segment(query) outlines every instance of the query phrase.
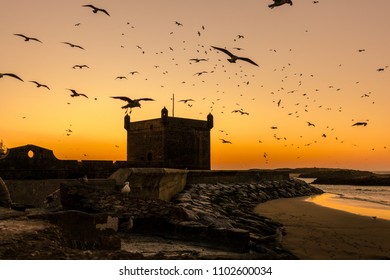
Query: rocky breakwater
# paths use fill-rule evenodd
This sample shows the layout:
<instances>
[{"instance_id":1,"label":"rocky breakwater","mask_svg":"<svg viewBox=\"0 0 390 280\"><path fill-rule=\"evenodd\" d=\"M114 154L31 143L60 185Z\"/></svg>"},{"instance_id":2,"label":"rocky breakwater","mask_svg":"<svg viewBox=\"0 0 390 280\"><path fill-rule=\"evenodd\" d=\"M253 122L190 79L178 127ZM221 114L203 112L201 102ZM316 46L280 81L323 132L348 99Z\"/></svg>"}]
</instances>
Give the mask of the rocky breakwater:
<instances>
[{"instance_id":1,"label":"rocky breakwater","mask_svg":"<svg viewBox=\"0 0 390 280\"><path fill-rule=\"evenodd\" d=\"M248 258L292 259L294 256L281 248L279 243L283 233L283 225L264 217L254 214L253 209L258 204L273 199L312 195L322 193L322 191L300 180L290 179L288 180L268 181L252 184L239 183L221 184L193 184L189 185L169 202L156 199L139 199L133 192L128 199L121 196L120 187L109 189L97 188L77 182L73 184L61 184L61 200L64 210L76 210L91 213L106 213L113 217L118 217L118 232L123 236L135 233L168 238L172 240L178 240L205 247L218 249L243 254Z\"/></svg>"},{"instance_id":2,"label":"rocky breakwater","mask_svg":"<svg viewBox=\"0 0 390 280\"><path fill-rule=\"evenodd\" d=\"M254 207L260 203L273 199L303 196L322 193L322 191L300 180L290 179L291 180L269 181L265 181L261 183L251 184L244 183L238 184L200 184L187 186L186 190L175 197L173 201L175 205L180 207L186 214L187 220L180 223L188 226L197 228L199 223L207 229L205 235L210 237L210 243L226 250L239 251L243 252L247 251L264 253L271 258L292 258L294 257L280 247L280 243L283 233L283 225L269 219L269 218L257 215L253 211ZM215 235L215 231L225 232L226 234Z\"/></svg>"}]
</instances>

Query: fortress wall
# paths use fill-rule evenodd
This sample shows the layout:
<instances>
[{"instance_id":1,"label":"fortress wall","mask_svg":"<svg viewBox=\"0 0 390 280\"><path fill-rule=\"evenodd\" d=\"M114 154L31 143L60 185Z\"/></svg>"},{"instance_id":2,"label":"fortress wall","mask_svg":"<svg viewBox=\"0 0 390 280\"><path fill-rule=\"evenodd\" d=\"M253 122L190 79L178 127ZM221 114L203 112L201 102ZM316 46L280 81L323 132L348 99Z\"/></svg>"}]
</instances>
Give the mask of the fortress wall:
<instances>
[{"instance_id":1,"label":"fortress wall","mask_svg":"<svg viewBox=\"0 0 390 280\"><path fill-rule=\"evenodd\" d=\"M114 179L117 185L123 185L127 181L129 182L131 189L130 197L158 199L168 201L176 194L183 190L186 184L186 177L188 172L187 170L160 168L121 168L112 174L108 179Z\"/></svg>"},{"instance_id":2,"label":"fortress wall","mask_svg":"<svg viewBox=\"0 0 390 280\"><path fill-rule=\"evenodd\" d=\"M4 180L10 194L12 202L26 205L30 205L36 207L45 207L45 198L50 194L59 189L61 183L75 181L75 179L48 179L44 180ZM93 179L88 182L100 188L115 187L115 181L107 179Z\"/></svg>"},{"instance_id":3,"label":"fortress wall","mask_svg":"<svg viewBox=\"0 0 390 280\"><path fill-rule=\"evenodd\" d=\"M168 202L175 195L183 190L187 184L248 183L257 183L263 181L272 181L285 180L289 178L289 173L282 171L248 170L203 170L197 171L191 170L160 168L120 168L107 179L89 179L87 184L99 189L110 191L119 187L123 186L125 181L129 181L131 189L130 196L146 199L160 199ZM4 180L10 193L13 202L36 207L45 207L45 198L50 194L59 189L61 183L71 183L77 181L76 179L45 179L43 180Z\"/></svg>"},{"instance_id":4,"label":"fortress wall","mask_svg":"<svg viewBox=\"0 0 390 280\"><path fill-rule=\"evenodd\" d=\"M266 181L283 180L289 179L289 172L279 171L255 170L190 170L187 176L187 184L206 184L229 183L257 183L262 181Z\"/></svg>"}]
</instances>

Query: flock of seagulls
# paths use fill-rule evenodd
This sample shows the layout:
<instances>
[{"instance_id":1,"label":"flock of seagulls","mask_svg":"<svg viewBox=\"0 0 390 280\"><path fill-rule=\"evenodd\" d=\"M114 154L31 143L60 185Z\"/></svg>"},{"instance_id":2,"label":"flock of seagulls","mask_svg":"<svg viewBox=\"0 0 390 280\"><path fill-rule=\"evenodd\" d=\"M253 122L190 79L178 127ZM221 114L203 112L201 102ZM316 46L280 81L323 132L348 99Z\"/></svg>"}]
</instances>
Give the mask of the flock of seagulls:
<instances>
[{"instance_id":1,"label":"flock of seagulls","mask_svg":"<svg viewBox=\"0 0 390 280\"><path fill-rule=\"evenodd\" d=\"M227 56L227 62L238 65L231 65L237 69L235 74L237 77L228 77L232 80L238 77L243 80L241 84L237 84L238 88L243 89L251 83L255 82L254 75L251 77L245 73L245 67L252 69L261 69L258 63L253 59L239 54L245 52L244 48L237 46L230 46L231 51L224 47L214 45L210 43L207 45L198 44L197 54L188 59L187 63L194 65L205 66L203 71L192 72L193 79L199 79L203 84L207 78L217 71L222 71L227 72L225 65L221 61L225 59L219 59L218 53L222 53ZM109 96L109 98L121 100L127 103L120 108L125 109L125 114L130 114L133 108L141 108L141 103L145 101L156 101L152 98L132 98L125 96ZM251 115L244 108L238 100L234 110L225 110L221 112L236 114L238 118ZM81 7L90 9L95 14L111 16L108 11L90 4L86 4ZM267 6L271 9L282 6L286 4L293 6L292 0L273 0L273 3ZM290 94L295 94L300 91L297 89L303 84L301 79L297 84L297 88L287 92L283 86L276 91L270 94L277 94L283 92ZM198 102L194 103L196 99L190 98L180 100L176 101L186 105L187 109L190 111L193 104L197 107ZM277 97L274 102L276 109L281 110L288 106L285 99ZM40 39L32 37L19 33L12 34L19 37L27 42L34 41L43 44ZM24 80L14 73L0 73L0 78L8 77L16 79L23 82ZM71 92L70 97L80 97L89 98L86 94L78 92L74 89L66 88ZM68 41L64 41L59 43L67 45L72 48L77 48L85 51L86 49L80 45L72 43ZM179 21L173 21L172 25L177 27L177 30L184 30L188 26ZM310 121L306 121L307 126L314 130L319 129L320 125L315 119L314 123ZM194 36L202 37L207 31L205 26L201 25ZM43 88L50 90L49 86L32 79L30 82L35 84L37 88ZM113 75L110 79L117 80L124 80L117 83L124 83L129 82L127 77L122 75L116 77ZM332 130L332 128L326 127L328 131L321 131L317 137L327 138ZM245 40L245 34L239 34L235 36L233 41L237 43ZM91 69L87 64L76 64L71 68L76 69ZM220 99L215 99L210 101L210 112L215 109ZM357 127L364 127L368 125L368 122L356 122L351 125ZM140 45L135 45L141 55L145 54L147 49ZM137 75L142 76L143 70L138 71L134 70L127 74L132 76ZM287 138L274 133L274 139L283 141ZM278 132L282 130L281 126L274 125L269 128ZM289 63L281 69L276 69L273 71L283 71L292 66ZM169 46L166 51L172 53L176 50L175 46ZM223 138L218 139L224 144L232 144L232 142ZM379 72L383 72L389 66L385 66L375 69ZM298 109L294 112L289 112L289 116L298 116ZM341 91L340 87L330 85L329 88L334 88L335 91ZM281 81L282 85L289 78L286 74ZM356 52L363 53L367 50L363 48L359 48ZM308 93L302 93L303 98L309 99ZM305 75L301 73L296 73L296 79ZM307 104L302 108L307 113L309 109ZM154 68L158 71L161 69L157 62ZM276 54L278 50L270 48L270 52ZM163 75L168 75L168 70L161 70ZM371 96L371 92L361 96L369 98ZM155 55L162 55L164 51L158 51ZM264 153L264 158L268 158L268 153ZM313 4L318 4L320 1L313 1ZM183 41L183 50L185 50L185 41ZM302 106L299 101L295 106ZM211 57L212 53L216 53L215 57ZM213 65L209 65L215 61L219 61ZM81 23L76 23L75 26L80 26ZM221 91L217 93L223 94L225 92ZM126 23L130 28L130 22ZM332 110L329 107L325 110ZM314 144L309 142L307 145ZM186 80L181 82L185 84ZM174 34L173 30L170 34ZM123 44L120 48L124 48ZM204 97L202 101L206 101ZM256 66L257 68L251 66L250 65ZM174 61L175 57L171 59ZM226 109L224 105L222 108Z\"/></svg>"}]
</instances>

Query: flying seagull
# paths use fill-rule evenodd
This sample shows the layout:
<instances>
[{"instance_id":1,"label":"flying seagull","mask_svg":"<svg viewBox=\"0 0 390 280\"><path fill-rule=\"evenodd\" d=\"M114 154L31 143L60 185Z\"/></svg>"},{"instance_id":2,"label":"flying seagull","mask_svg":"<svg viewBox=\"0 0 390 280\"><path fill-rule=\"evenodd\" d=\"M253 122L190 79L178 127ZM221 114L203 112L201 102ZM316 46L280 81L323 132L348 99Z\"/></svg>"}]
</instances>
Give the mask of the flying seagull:
<instances>
[{"instance_id":1,"label":"flying seagull","mask_svg":"<svg viewBox=\"0 0 390 280\"><path fill-rule=\"evenodd\" d=\"M236 60L242 60L250 63L256 66L259 66L255 62L248 58L244 57L240 57L233 54L227 50L223 48L212 46L211 47L224 53L230 56L230 58L226 59L231 63L236 63Z\"/></svg>"},{"instance_id":2,"label":"flying seagull","mask_svg":"<svg viewBox=\"0 0 390 280\"><path fill-rule=\"evenodd\" d=\"M0 73L0 78L3 78L5 76L9 76L17 79L23 82L24 82L20 77L12 73Z\"/></svg>"},{"instance_id":3,"label":"flying seagull","mask_svg":"<svg viewBox=\"0 0 390 280\"><path fill-rule=\"evenodd\" d=\"M73 44L68 42L63 42L61 43L68 44L70 47L75 48L73 47L79 48L83 50L86 50L84 48L78 45Z\"/></svg>"},{"instance_id":4,"label":"flying seagull","mask_svg":"<svg viewBox=\"0 0 390 280\"><path fill-rule=\"evenodd\" d=\"M154 99L150 98L146 98L132 99L128 97L122 96L111 96L111 98L118 99L122 100L127 102L128 103L120 108L125 109L126 109L126 114L128 110L130 107L130 112L131 114L132 108L137 107L141 107L140 101L154 101Z\"/></svg>"},{"instance_id":5,"label":"flying seagull","mask_svg":"<svg viewBox=\"0 0 390 280\"><path fill-rule=\"evenodd\" d=\"M13 34L17 36L23 37L25 41L29 41L32 40L42 43L39 39L26 36L22 34Z\"/></svg>"},{"instance_id":6,"label":"flying seagull","mask_svg":"<svg viewBox=\"0 0 390 280\"><path fill-rule=\"evenodd\" d=\"M356 122L356 123L351 126L366 126L367 124L367 122Z\"/></svg>"},{"instance_id":7,"label":"flying seagull","mask_svg":"<svg viewBox=\"0 0 390 280\"><path fill-rule=\"evenodd\" d=\"M195 101L192 99L184 99L182 100L177 101L180 102L186 103L191 101Z\"/></svg>"},{"instance_id":8,"label":"flying seagull","mask_svg":"<svg viewBox=\"0 0 390 280\"><path fill-rule=\"evenodd\" d=\"M78 93L76 90L72 89L67 89L69 90L73 93L69 96L73 97L77 97L82 96L86 98L88 98L88 96L82 93Z\"/></svg>"},{"instance_id":9,"label":"flying seagull","mask_svg":"<svg viewBox=\"0 0 390 280\"><path fill-rule=\"evenodd\" d=\"M89 68L89 66L84 64L85 65L75 65L71 68L75 69L78 68L80 69L85 68Z\"/></svg>"},{"instance_id":10,"label":"flying seagull","mask_svg":"<svg viewBox=\"0 0 390 280\"><path fill-rule=\"evenodd\" d=\"M308 126L312 126L314 127L316 126L312 123L308 121L307 122Z\"/></svg>"},{"instance_id":11,"label":"flying seagull","mask_svg":"<svg viewBox=\"0 0 390 280\"><path fill-rule=\"evenodd\" d=\"M272 9L272 8L283 5L284 4L288 4L293 5L292 1L290 0L273 0L274 2L274 3L269 5L268 7Z\"/></svg>"},{"instance_id":12,"label":"flying seagull","mask_svg":"<svg viewBox=\"0 0 390 280\"><path fill-rule=\"evenodd\" d=\"M194 59L190 59L190 61L194 61L196 63L203 61L208 61L208 59L200 58L192 58Z\"/></svg>"},{"instance_id":13,"label":"flying seagull","mask_svg":"<svg viewBox=\"0 0 390 280\"><path fill-rule=\"evenodd\" d=\"M111 15L104 9L98 8L92 5L88 4L89 5L84 5L81 7L88 7L92 9L93 13L102 12L109 16Z\"/></svg>"},{"instance_id":14,"label":"flying seagull","mask_svg":"<svg viewBox=\"0 0 390 280\"><path fill-rule=\"evenodd\" d=\"M36 81L28 81L34 83L35 83L38 88L40 87L44 87L48 89L49 90L51 89L46 85L40 83Z\"/></svg>"},{"instance_id":15,"label":"flying seagull","mask_svg":"<svg viewBox=\"0 0 390 280\"><path fill-rule=\"evenodd\" d=\"M224 139L219 139L221 140L223 144L232 144L232 142Z\"/></svg>"},{"instance_id":16,"label":"flying seagull","mask_svg":"<svg viewBox=\"0 0 390 280\"><path fill-rule=\"evenodd\" d=\"M194 74L194 76L197 75L199 76L203 74L208 73L207 71L200 71L202 72L198 72Z\"/></svg>"},{"instance_id":17,"label":"flying seagull","mask_svg":"<svg viewBox=\"0 0 390 280\"><path fill-rule=\"evenodd\" d=\"M233 110L232 113L241 113L239 114L243 115L246 114L244 115L249 115L249 113L244 111L241 109L237 110Z\"/></svg>"}]
</instances>

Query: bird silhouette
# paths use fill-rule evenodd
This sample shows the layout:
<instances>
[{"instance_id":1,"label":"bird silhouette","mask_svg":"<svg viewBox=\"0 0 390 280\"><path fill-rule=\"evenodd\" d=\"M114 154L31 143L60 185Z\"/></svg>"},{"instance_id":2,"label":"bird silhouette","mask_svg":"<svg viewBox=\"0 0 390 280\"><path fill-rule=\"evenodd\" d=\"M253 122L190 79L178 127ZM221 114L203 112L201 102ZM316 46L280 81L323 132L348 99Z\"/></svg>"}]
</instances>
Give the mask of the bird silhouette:
<instances>
[{"instance_id":1,"label":"bird silhouette","mask_svg":"<svg viewBox=\"0 0 390 280\"><path fill-rule=\"evenodd\" d=\"M89 66L84 64L85 65L75 65L71 68L75 69L78 68L80 69L85 68L89 68Z\"/></svg>"},{"instance_id":2,"label":"bird silhouette","mask_svg":"<svg viewBox=\"0 0 390 280\"><path fill-rule=\"evenodd\" d=\"M221 140L223 144L232 144L232 142L224 139L219 139Z\"/></svg>"},{"instance_id":3,"label":"bird silhouette","mask_svg":"<svg viewBox=\"0 0 390 280\"><path fill-rule=\"evenodd\" d=\"M61 42L68 45L73 48L79 48L83 50L86 50L84 48L79 45L74 44L69 42Z\"/></svg>"},{"instance_id":4,"label":"bird silhouette","mask_svg":"<svg viewBox=\"0 0 390 280\"><path fill-rule=\"evenodd\" d=\"M78 93L76 90L72 89L67 89L69 90L73 93L69 96L73 97L77 97L82 96L86 98L88 98L88 96L82 93Z\"/></svg>"},{"instance_id":5,"label":"bird silhouette","mask_svg":"<svg viewBox=\"0 0 390 280\"><path fill-rule=\"evenodd\" d=\"M132 71L128 74L134 75L135 74L139 74L139 72L137 71Z\"/></svg>"},{"instance_id":6,"label":"bird silhouette","mask_svg":"<svg viewBox=\"0 0 390 280\"><path fill-rule=\"evenodd\" d=\"M29 41L31 40L36 41L42 43L39 39L31 37L25 36L27 35L19 34L13 34L17 36L23 37L25 41Z\"/></svg>"},{"instance_id":7,"label":"bird silhouette","mask_svg":"<svg viewBox=\"0 0 390 280\"><path fill-rule=\"evenodd\" d=\"M186 103L192 101L196 101L192 99L184 99L182 100L177 101L180 102Z\"/></svg>"},{"instance_id":8,"label":"bird silhouette","mask_svg":"<svg viewBox=\"0 0 390 280\"><path fill-rule=\"evenodd\" d=\"M272 9L275 7L280 6L284 4L288 4L293 5L292 1L290 0L273 0L274 2L274 3L269 5L268 7Z\"/></svg>"},{"instance_id":9,"label":"bird silhouette","mask_svg":"<svg viewBox=\"0 0 390 280\"><path fill-rule=\"evenodd\" d=\"M194 61L196 63L203 61L208 61L208 59L198 58L192 58L194 59L190 59L190 61Z\"/></svg>"},{"instance_id":10,"label":"bird silhouette","mask_svg":"<svg viewBox=\"0 0 390 280\"><path fill-rule=\"evenodd\" d=\"M227 50L223 48L212 46L211 47L224 53L230 56L230 58L226 59L231 63L236 63L236 60L242 60L250 63L256 66L259 66L254 61L248 58L244 57L240 57L233 54Z\"/></svg>"},{"instance_id":11,"label":"bird silhouette","mask_svg":"<svg viewBox=\"0 0 390 280\"><path fill-rule=\"evenodd\" d=\"M40 87L44 87L48 89L49 91L50 89L47 85L39 83L40 82L34 81L28 81L34 83L35 83L38 88Z\"/></svg>"},{"instance_id":12,"label":"bird silhouette","mask_svg":"<svg viewBox=\"0 0 390 280\"><path fill-rule=\"evenodd\" d=\"M232 113L241 113L239 114L243 115L246 114L244 115L249 115L249 113L244 111L241 109L237 110L233 110Z\"/></svg>"},{"instance_id":13,"label":"bird silhouette","mask_svg":"<svg viewBox=\"0 0 390 280\"><path fill-rule=\"evenodd\" d=\"M18 76L12 73L0 73L0 78L4 78L2 77L7 76L15 78L23 82L24 82L23 79L22 79Z\"/></svg>"},{"instance_id":14,"label":"bird silhouette","mask_svg":"<svg viewBox=\"0 0 390 280\"><path fill-rule=\"evenodd\" d=\"M150 98L146 98L132 99L128 97L122 96L111 96L111 98L118 99L122 100L127 102L128 103L120 108L125 109L127 114L129 107L130 109L130 113L132 112L132 108L138 107L141 108L140 100L141 101L155 101L154 99Z\"/></svg>"},{"instance_id":15,"label":"bird silhouette","mask_svg":"<svg viewBox=\"0 0 390 280\"><path fill-rule=\"evenodd\" d=\"M351 126L366 126L367 124L367 122L356 122L356 123Z\"/></svg>"},{"instance_id":16,"label":"bird silhouette","mask_svg":"<svg viewBox=\"0 0 390 280\"><path fill-rule=\"evenodd\" d=\"M126 79L128 78L124 76L118 76L114 79L121 79L119 80Z\"/></svg>"},{"instance_id":17,"label":"bird silhouette","mask_svg":"<svg viewBox=\"0 0 390 280\"><path fill-rule=\"evenodd\" d=\"M104 9L99 8L94 6L90 4L87 5L83 5L82 7L87 7L91 8L93 13L103 12L104 13L109 16L111 15Z\"/></svg>"},{"instance_id":18,"label":"bird silhouette","mask_svg":"<svg viewBox=\"0 0 390 280\"><path fill-rule=\"evenodd\" d=\"M312 126L314 127L316 126L312 123L308 121L307 122L308 126Z\"/></svg>"},{"instance_id":19,"label":"bird silhouette","mask_svg":"<svg viewBox=\"0 0 390 280\"><path fill-rule=\"evenodd\" d=\"M203 74L208 73L207 71L200 71L202 72L198 72L194 74L195 77L195 75L199 76Z\"/></svg>"}]
</instances>

